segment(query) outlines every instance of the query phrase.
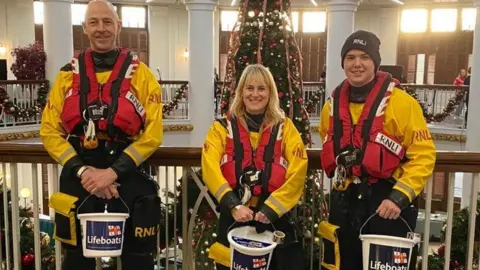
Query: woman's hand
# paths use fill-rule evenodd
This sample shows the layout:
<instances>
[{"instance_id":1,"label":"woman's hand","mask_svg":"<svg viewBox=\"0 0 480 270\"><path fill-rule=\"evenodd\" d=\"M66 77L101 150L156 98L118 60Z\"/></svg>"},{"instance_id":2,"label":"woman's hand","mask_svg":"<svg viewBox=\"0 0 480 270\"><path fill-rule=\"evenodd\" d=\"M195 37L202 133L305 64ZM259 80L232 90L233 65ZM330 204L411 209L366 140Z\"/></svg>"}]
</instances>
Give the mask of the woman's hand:
<instances>
[{"instance_id":1,"label":"woman's hand","mask_svg":"<svg viewBox=\"0 0 480 270\"><path fill-rule=\"evenodd\" d=\"M236 222L247 222L253 220L253 211L249 208L242 205L236 207L231 210L232 215Z\"/></svg>"},{"instance_id":2,"label":"woman's hand","mask_svg":"<svg viewBox=\"0 0 480 270\"><path fill-rule=\"evenodd\" d=\"M261 212L257 212L255 216L255 220L262 223L267 224L271 223L270 222L268 218Z\"/></svg>"}]
</instances>

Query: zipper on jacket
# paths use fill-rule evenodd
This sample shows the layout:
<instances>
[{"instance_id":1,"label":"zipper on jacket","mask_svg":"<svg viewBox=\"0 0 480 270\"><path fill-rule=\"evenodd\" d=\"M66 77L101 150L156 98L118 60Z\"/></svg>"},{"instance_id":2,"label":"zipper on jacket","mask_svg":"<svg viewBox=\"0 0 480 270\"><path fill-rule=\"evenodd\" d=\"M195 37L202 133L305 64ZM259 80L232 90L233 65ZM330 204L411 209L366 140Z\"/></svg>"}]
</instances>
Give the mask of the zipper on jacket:
<instances>
[{"instance_id":1,"label":"zipper on jacket","mask_svg":"<svg viewBox=\"0 0 480 270\"><path fill-rule=\"evenodd\" d=\"M103 102L102 97L104 84L99 83L98 99L100 103L100 105L103 105Z\"/></svg>"}]
</instances>

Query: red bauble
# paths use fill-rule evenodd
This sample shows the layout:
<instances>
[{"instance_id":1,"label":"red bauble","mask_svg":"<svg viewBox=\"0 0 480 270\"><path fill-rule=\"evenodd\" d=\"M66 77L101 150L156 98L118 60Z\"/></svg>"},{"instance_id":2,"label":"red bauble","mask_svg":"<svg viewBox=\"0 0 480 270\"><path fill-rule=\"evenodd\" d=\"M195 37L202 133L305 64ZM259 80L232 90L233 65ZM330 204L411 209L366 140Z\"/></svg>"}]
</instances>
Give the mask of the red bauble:
<instances>
[{"instance_id":1,"label":"red bauble","mask_svg":"<svg viewBox=\"0 0 480 270\"><path fill-rule=\"evenodd\" d=\"M33 254L25 254L22 258L22 264L26 266L27 266L31 265L34 260L34 258L35 258Z\"/></svg>"},{"instance_id":2,"label":"red bauble","mask_svg":"<svg viewBox=\"0 0 480 270\"><path fill-rule=\"evenodd\" d=\"M285 95L284 94L283 92L279 92L278 94L279 98L281 98Z\"/></svg>"},{"instance_id":3,"label":"red bauble","mask_svg":"<svg viewBox=\"0 0 480 270\"><path fill-rule=\"evenodd\" d=\"M303 98L299 97L301 98L297 98L299 99L297 100L299 103L303 102Z\"/></svg>"},{"instance_id":4,"label":"red bauble","mask_svg":"<svg viewBox=\"0 0 480 270\"><path fill-rule=\"evenodd\" d=\"M438 249L437 253L439 254L437 255L444 256L445 250L445 245L441 245Z\"/></svg>"}]
</instances>

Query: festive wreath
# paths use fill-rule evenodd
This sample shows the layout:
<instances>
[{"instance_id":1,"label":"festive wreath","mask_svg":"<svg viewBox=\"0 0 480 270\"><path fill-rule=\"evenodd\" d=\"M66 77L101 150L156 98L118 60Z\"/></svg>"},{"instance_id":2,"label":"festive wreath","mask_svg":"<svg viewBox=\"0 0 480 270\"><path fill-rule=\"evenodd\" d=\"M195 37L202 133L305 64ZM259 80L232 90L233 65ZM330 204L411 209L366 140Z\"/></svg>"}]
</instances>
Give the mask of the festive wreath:
<instances>
[{"instance_id":1,"label":"festive wreath","mask_svg":"<svg viewBox=\"0 0 480 270\"><path fill-rule=\"evenodd\" d=\"M14 117L16 121L32 120L41 114L46 104L48 92L49 91L48 82L43 82L38 88L37 94L37 98L34 106L26 108L22 108L17 105L20 103L14 103L12 99L9 96L5 88L0 87L0 121L3 121L3 115L10 115Z\"/></svg>"}]
</instances>

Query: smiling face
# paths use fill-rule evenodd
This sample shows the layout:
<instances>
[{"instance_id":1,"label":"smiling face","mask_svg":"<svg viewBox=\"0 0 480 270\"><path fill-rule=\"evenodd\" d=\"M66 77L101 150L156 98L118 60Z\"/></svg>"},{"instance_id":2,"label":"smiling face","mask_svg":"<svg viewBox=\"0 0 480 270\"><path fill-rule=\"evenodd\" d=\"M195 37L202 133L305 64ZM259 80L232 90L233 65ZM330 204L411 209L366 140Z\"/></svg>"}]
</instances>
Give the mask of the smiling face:
<instances>
[{"instance_id":1,"label":"smiling face","mask_svg":"<svg viewBox=\"0 0 480 270\"><path fill-rule=\"evenodd\" d=\"M269 101L270 97L270 90L265 81L261 76L250 76L246 81L244 87L242 91L243 103L244 103L246 112L253 114L260 114L264 113Z\"/></svg>"},{"instance_id":2,"label":"smiling face","mask_svg":"<svg viewBox=\"0 0 480 270\"><path fill-rule=\"evenodd\" d=\"M113 7L108 2L97 0L98 1L93 1L88 4L83 27L84 33L88 36L92 50L101 53L108 52L116 48L116 40L121 28L121 23Z\"/></svg>"},{"instance_id":3,"label":"smiling face","mask_svg":"<svg viewBox=\"0 0 480 270\"><path fill-rule=\"evenodd\" d=\"M375 65L372 59L368 54L363 51L354 49L349 51L346 55L344 59L344 68L345 74L347 78L352 86L359 87L363 86L372 81L375 75Z\"/></svg>"}]
</instances>

